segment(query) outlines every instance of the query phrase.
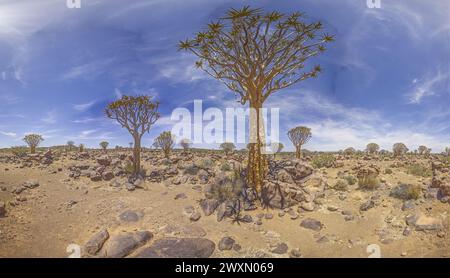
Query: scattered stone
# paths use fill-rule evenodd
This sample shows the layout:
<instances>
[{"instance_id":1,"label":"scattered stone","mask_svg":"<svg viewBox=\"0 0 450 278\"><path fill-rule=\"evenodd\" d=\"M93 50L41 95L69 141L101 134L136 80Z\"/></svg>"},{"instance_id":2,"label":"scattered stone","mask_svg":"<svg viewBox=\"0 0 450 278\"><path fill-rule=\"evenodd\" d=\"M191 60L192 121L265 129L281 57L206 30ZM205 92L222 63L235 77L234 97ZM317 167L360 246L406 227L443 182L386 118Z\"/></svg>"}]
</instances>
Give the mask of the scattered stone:
<instances>
[{"instance_id":1,"label":"scattered stone","mask_svg":"<svg viewBox=\"0 0 450 278\"><path fill-rule=\"evenodd\" d=\"M227 250L231 250L234 244L235 244L235 240L233 238L229 237L224 237L219 241L218 245L218 249L222 251Z\"/></svg>"},{"instance_id":2,"label":"scattered stone","mask_svg":"<svg viewBox=\"0 0 450 278\"><path fill-rule=\"evenodd\" d=\"M110 165L112 160L107 156L102 156L97 159L97 163L103 166L108 166Z\"/></svg>"},{"instance_id":3,"label":"scattered stone","mask_svg":"<svg viewBox=\"0 0 450 278\"><path fill-rule=\"evenodd\" d=\"M409 236L412 232L412 229L408 226L406 227L405 228L403 232L404 237L405 236Z\"/></svg>"},{"instance_id":4,"label":"scattered stone","mask_svg":"<svg viewBox=\"0 0 450 278\"><path fill-rule=\"evenodd\" d=\"M236 243L234 244L233 245L233 250L237 252L238 252L242 249L241 245L240 245Z\"/></svg>"},{"instance_id":5,"label":"scattered stone","mask_svg":"<svg viewBox=\"0 0 450 278\"><path fill-rule=\"evenodd\" d=\"M241 218L241 222L246 223L252 223L253 221L252 217L249 215L245 215Z\"/></svg>"},{"instance_id":6,"label":"scattered stone","mask_svg":"<svg viewBox=\"0 0 450 278\"><path fill-rule=\"evenodd\" d=\"M112 187L116 188L120 188L122 185L119 181L115 180L112 181L108 184Z\"/></svg>"},{"instance_id":7,"label":"scattered stone","mask_svg":"<svg viewBox=\"0 0 450 278\"><path fill-rule=\"evenodd\" d=\"M106 251L106 257L111 258L121 258L126 256L132 253L136 249L141 246L142 246L147 242L153 237L153 233L146 231L139 231L137 232L124 234L122 235L117 235L113 237L107 242Z\"/></svg>"},{"instance_id":8,"label":"scattered stone","mask_svg":"<svg viewBox=\"0 0 450 278\"><path fill-rule=\"evenodd\" d=\"M403 210L401 211L411 210L415 208L415 204L413 200L408 200L404 202L401 209Z\"/></svg>"},{"instance_id":9,"label":"scattered stone","mask_svg":"<svg viewBox=\"0 0 450 278\"><path fill-rule=\"evenodd\" d=\"M202 199L200 202L200 206L202 209L205 216L209 216L209 215L213 214L217 207L218 207L219 203L217 200L213 199Z\"/></svg>"},{"instance_id":10,"label":"scattered stone","mask_svg":"<svg viewBox=\"0 0 450 278\"><path fill-rule=\"evenodd\" d=\"M232 211L231 207L227 205L228 204L224 202L219 205L217 209L217 215L216 213L217 221L219 222L223 220L224 218L232 215Z\"/></svg>"},{"instance_id":11,"label":"scattered stone","mask_svg":"<svg viewBox=\"0 0 450 278\"><path fill-rule=\"evenodd\" d=\"M187 197L185 193L181 193L177 194L174 198L175 200L182 199L187 199Z\"/></svg>"},{"instance_id":12,"label":"scattered stone","mask_svg":"<svg viewBox=\"0 0 450 278\"><path fill-rule=\"evenodd\" d=\"M310 229L315 231L319 231L323 228L323 224L319 221L311 218L306 218L308 219L304 219L301 223L300 226L306 228L306 229Z\"/></svg>"},{"instance_id":13,"label":"scattered stone","mask_svg":"<svg viewBox=\"0 0 450 278\"><path fill-rule=\"evenodd\" d=\"M271 213L266 213L265 215L264 213L264 218L269 220L270 219L274 218L273 217L273 214ZM261 218L263 217L259 217L257 218Z\"/></svg>"},{"instance_id":14,"label":"scattered stone","mask_svg":"<svg viewBox=\"0 0 450 278\"><path fill-rule=\"evenodd\" d=\"M211 256L215 249L215 244L210 240L202 238L163 238L156 241L149 247L145 248L136 255L136 257L141 258L207 258Z\"/></svg>"},{"instance_id":15,"label":"scattered stone","mask_svg":"<svg viewBox=\"0 0 450 278\"><path fill-rule=\"evenodd\" d=\"M302 256L300 251L297 247L296 249L291 249L290 254L289 253L290 258L301 258Z\"/></svg>"},{"instance_id":16,"label":"scattered stone","mask_svg":"<svg viewBox=\"0 0 450 278\"><path fill-rule=\"evenodd\" d=\"M102 176L103 180L108 181L112 180L114 177L114 176L113 172L109 171L104 171L106 172L103 172Z\"/></svg>"},{"instance_id":17,"label":"scattered stone","mask_svg":"<svg viewBox=\"0 0 450 278\"><path fill-rule=\"evenodd\" d=\"M288 245L285 243L279 243L275 248L271 250L271 252L277 254L281 254L279 255L287 253L288 249Z\"/></svg>"},{"instance_id":18,"label":"scattered stone","mask_svg":"<svg viewBox=\"0 0 450 278\"><path fill-rule=\"evenodd\" d=\"M6 204L4 202L0 201L0 217L5 217L6 213Z\"/></svg>"},{"instance_id":19,"label":"scattered stone","mask_svg":"<svg viewBox=\"0 0 450 278\"><path fill-rule=\"evenodd\" d=\"M346 215L344 218L345 221L353 221L355 217L354 215Z\"/></svg>"},{"instance_id":20,"label":"scattered stone","mask_svg":"<svg viewBox=\"0 0 450 278\"><path fill-rule=\"evenodd\" d=\"M31 180L27 181L24 183L23 184L24 187L31 189L35 188L39 186L39 182L36 180Z\"/></svg>"},{"instance_id":21,"label":"scattered stone","mask_svg":"<svg viewBox=\"0 0 450 278\"><path fill-rule=\"evenodd\" d=\"M306 202L301 204L301 208L305 210L306 211L314 211L314 203L312 202Z\"/></svg>"},{"instance_id":22,"label":"scattered stone","mask_svg":"<svg viewBox=\"0 0 450 278\"><path fill-rule=\"evenodd\" d=\"M328 210L333 212L338 210L339 208L338 207L333 205L329 205L327 208Z\"/></svg>"},{"instance_id":23,"label":"scattered stone","mask_svg":"<svg viewBox=\"0 0 450 278\"><path fill-rule=\"evenodd\" d=\"M96 255L106 241L109 237L109 233L106 229L102 229L90 238L88 242L85 244L84 249L89 255Z\"/></svg>"},{"instance_id":24,"label":"scattered stone","mask_svg":"<svg viewBox=\"0 0 450 278\"><path fill-rule=\"evenodd\" d=\"M195 210L196 209L192 206L185 206L183 210L186 215L188 215L192 214Z\"/></svg>"},{"instance_id":25,"label":"scattered stone","mask_svg":"<svg viewBox=\"0 0 450 278\"><path fill-rule=\"evenodd\" d=\"M292 210L291 209L288 213L290 217L292 220L296 220L299 216L299 215L296 211Z\"/></svg>"},{"instance_id":26,"label":"scattered stone","mask_svg":"<svg viewBox=\"0 0 450 278\"><path fill-rule=\"evenodd\" d=\"M134 191L136 187L135 186L135 185L131 183L127 183L126 182L125 187L128 191Z\"/></svg>"},{"instance_id":27,"label":"scattered stone","mask_svg":"<svg viewBox=\"0 0 450 278\"><path fill-rule=\"evenodd\" d=\"M323 236L321 237L315 242L320 243L328 243L330 241L327 236Z\"/></svg>"},{"instance_id":28,"label":"scattered stone","mask_svg":"<svg viewBox=\"0 0 450 278\"><path fill-rule=\"evenodd\" d=\"M197 211L195 211L190 215L189 219L194 222L199 220L201 218L201 214Z\"/></svg>"},{"instance_id":29,"label":"scattered stone","mask_svg":"<svg viewBox=\"0 0 450 278\"><path fill-rule=\"evenodd\" d=\"M366 211L376 206L375 205L375 204L373 200L369 200L365 202L366 203L361 204L360 209L362 211Z\"/></svg>"},{"instance_id":30,"label":"scattered stone","mask_svg":"<svg viewBox=\"0 0 450 278\"><path fill-rule=\"evenodd\" d=\"M71 200L66 203L66 207L69 209L76 205L78 202L79 201Z\"/></svg>"},{"instance_id":31,"label":"scattered stone","mask_svg":"<svg viewBox=\"0 0 450 278\"><path fill-rule=\"evenodd\" d=\"M90 174L90 177L91 181L96 182L100 181L102 180L102 176L98 173L94 171Z\"/></svg>"},{"instance_id":32,"label":"scattered stone","mask_svg":"<svg viewBox=\"0 0 450 278\"><path fill-rule=\"evenodd\" d=\"M135 211L128 210L119 215L120 220L124 221L125 222L135 222L139 221L140 217L139 216Z\"/></svg>"},{"instance_id":33,"label":"scattered stone","mask_svg":"<svg viewBox=\"0 0 450 278\"><path fill-rule=\"evenodd\" d=\"M440 238L444 238L446 236L446 232L444 230L440 230L437 234L438 237Z\"/></svg>"}]
</instances>

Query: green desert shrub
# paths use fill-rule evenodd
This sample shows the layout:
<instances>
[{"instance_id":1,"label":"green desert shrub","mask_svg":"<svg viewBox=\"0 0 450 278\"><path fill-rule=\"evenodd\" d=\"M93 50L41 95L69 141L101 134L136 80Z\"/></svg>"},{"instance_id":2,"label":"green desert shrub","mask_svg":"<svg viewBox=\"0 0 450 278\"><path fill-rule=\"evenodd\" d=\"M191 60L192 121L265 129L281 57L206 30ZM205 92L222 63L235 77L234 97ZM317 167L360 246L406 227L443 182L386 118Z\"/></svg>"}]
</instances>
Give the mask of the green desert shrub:
<instances>
[{"instance_id":1,"label":"green desert shrub","mask_svg":"<svg viewBox=\"0 0 450 278\"><path fill-rule=\"evenodd\" d=\"M392 169L388 168L386 168L384 172L384 173L389 175L393 173Z\"/></svg>"},{"instance_id":2,"label":"green desert shrub","mask_svg":"<svg viewBox=\"0 0 450 278\"><path fill-rule=\"evenodd\" d=\"M418 199L421 195L422 190L420 186L419 185L405 184L400 184L392 189L390 193L390 196L400 199L405 200L414 200Z\"/></svg>"},{"instance_id":3,"label":"green desert shrub","mask_svg":"<svg viewBox=\"0 0 450 278\"><path fill-rule=\"evenodd\" d=\"M214 162L210 159L208 158L204 158L200 160L199 160L194 163L198 168L205 169L210 169L214 166Z\"/></svg>"},{"instance_id":4,"label":"green desert shrub","mask_svg":"<svg viewBox=\"0 0 450 278\"><path fill-rule=\"evenodd\" d=\"M232 169L232 168L229 163L226 162L222 164L221 169L223 171L231 171Z\"/></svg>"},{"instance_id":5,"label":"green desert shrub","mask_svg":"<svg viewBox=\"0 0 450 278\"><path fill-rule=\"evenodd\" d=\"M312 162L311 160L312 165L316 168L321 168L326 167L324 168L329 168L334 166L336 159L332 154L320 154L318 155L313 157Z\"/></svg>"},{"instance_id":6,"label":"green desert shrub","mask_svg":"<svg viewBox=\"0 0 450 278\"><path fill-rule=\"evenodd\" d=\"M424 177L428 177L432 176L432 172L431 168L427 167L422 164L413 164L407 167L407 173L410 174L417 176Z\"/></svg>"},{"instance_id":7,"label":"green desert shrub","mask_svg":"<svg viewBox=\"0 0 450 278\"><path fill-rule=\"evenodd\" d=\"M193 175L197 175L197 174L199 170L199 169L197 166L193 165L189 165L189 166L185 168L184 173L185 174Z\"/></svg>"},{"instance_id":8,"label":"green desert shrub","mask_svg":"<svg viewBox=\"0 0 450 278\"><path fill-rule=\"evenodd\" d=\"M11 151L13 154L14 155L18 157L23 157L27 155L28 149L26 146L13 146L12 148L11 146Z\"/></svg>"},{"instance_id":9,"label":"green desert shrub","mask_svg":"<svg viewBox=\"0 0 450 278\"><path fill-rule=\"evenodd\" d=\"M351 175L347 175L349 176L345 176L344 179L349 185L353 185L357 183L358 181L359 180L355 177Z\"/></svg>"},{"instance_id":10,"label":"green desert shrub","mask_svg":"<svg viewBox=\"0 0 450 278\"><path fill-rule=\"evenodd\" d=\"M334 186L333 189L339 191L347 191L348 189L348 185L349 185L347 181L344 179L339 179Z\"/></svg>"},{"instance_id":11,"label":"green desert shrub","mask_svg":"<svg viewBox=\"0 0 450 278\"><path fill-rule=\"evenodd\" d=\"M379 187L380 183L380 181L377 177L369 175L366 176L358 178L358 186L362 189L373 190Z\"/></svg>"},{"instance_id":12,"label":"green desert shrub","mask_svg":"<svg viewBox=\"0 0 450 278\"><path fill-rule=\"evenodd\" d=\"M235 172L231 175L224 176L214 182L211 186L208 193L208 197L216 199L220 202L233 201L238 199L241 195L243 191L244 187L244 181L238 172Z\"/></svg>"}]
</instances>

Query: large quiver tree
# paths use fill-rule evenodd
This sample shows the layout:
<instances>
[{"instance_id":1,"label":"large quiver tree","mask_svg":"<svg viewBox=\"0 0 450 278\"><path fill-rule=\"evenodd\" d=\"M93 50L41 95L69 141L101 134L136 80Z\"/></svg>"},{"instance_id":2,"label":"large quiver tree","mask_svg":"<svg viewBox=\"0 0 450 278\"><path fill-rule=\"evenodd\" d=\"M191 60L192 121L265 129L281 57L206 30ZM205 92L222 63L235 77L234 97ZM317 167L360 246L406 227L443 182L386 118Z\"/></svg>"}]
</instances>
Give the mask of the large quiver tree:
<instances>
[{"instance_id":1,"label":"large quiver tree","mask_svg":"<svg viewBox=\"0 0 450 278\"><path fill-rule=\"evenodd\" d=\"M264 126L261 108L266 99L275 92L312 77L316 77L321 70L320 66L316 65L307 70L305 62L310 58L317 55L325 50L325 44L333 40L332 36L317 33L323 28L320 22L305 23L301 13L286 15L276 12L265 13L259 9L252 9L248 6L238 10L230 9L225 16L218 21L208 24L207 29L198 33L193 39L188 39L179 43L179 49L190 51L200 59L195 64L212 77L221 81L238 97L241 104L249 103L251 109L250 118L250 143L247 172L247 181L257 192L261 192L263 180L267 172L267 158L263 155L261 150L265 144L265 137Z\"/></svg>"}]
</instances>

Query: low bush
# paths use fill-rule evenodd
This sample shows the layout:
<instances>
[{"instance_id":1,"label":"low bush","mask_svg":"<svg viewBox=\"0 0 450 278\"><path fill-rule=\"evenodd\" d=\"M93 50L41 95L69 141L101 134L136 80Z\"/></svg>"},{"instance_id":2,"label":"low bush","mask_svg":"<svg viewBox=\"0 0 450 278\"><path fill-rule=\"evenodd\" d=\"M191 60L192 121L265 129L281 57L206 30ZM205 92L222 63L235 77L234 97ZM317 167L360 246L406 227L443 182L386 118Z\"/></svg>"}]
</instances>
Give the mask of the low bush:
<instances>
[{"instance_id":1,"label":"low bush","mask_svg":"<svg viewBox=\"0 0 450 278\"><path fill-rule=\"evenodd\" d=\"M410 174L417 176L424 177L430 177L432 176L432 172L431 168L427 167L422 164L411 164L407 169L407 173Z\"/></svg>"},{"instance_id":2,"label":"low bush","mask_svg":"<svg viewBox=\"0 0 450 278\"><path fill-rule=\"evenodd\" d=\"M318 155L313 157L312 162L311 160L312 165L316 168L328 168L333 167L336 161L336 158L331 154L320 154Z\"/></svg>"},{"instance_id":3,"label":"low bush","mask_svg":"<svg viewBox=\"0 0 450 278\"><path fill-rule=\"evenodd\" d=\"M213 198L221 202L234 201L238 199L241 195L243 191L244 187L244 181L238 172L235 172L231 175L224 176L214 182L210 188L207 197Z\"/></svg>"},{"instance_id":4,"label":"low bush","mask_svg":"<svg viewBox=\"0 0 450 278\"><path fill-rule=\"evenodd\" d=\"M349 185L347 181L344 179L339 179L334 186L333 189L339 191L347 191L348 189L348 185Z\"/></svg>"},{"instance_id":5,"label":"low bush","mask_svg":"<svg viewBox=\"0 0 450 278\"><path fill-rule=\"evenodd\" d=\"M232 167L226 162L222 164L221 169L223 171L231 171L232 169Z\"/></svg>"},{"instance_id":6,"label":"low bush","mask_svg":"<svg viewBox=\"0 0 450 278\"><path fill-rule=\"evenodd\" d=\"M422 190L420 186L419 185L405 184L400 184L392 189L390 195L391 196L399 199L406 200L410 200L414 199L414 200L418 199L421 195Z\"/></svg>"},{"instance_id":7,"label":"low bush","mask_svg":"<svg viewBox=\"0 0 450 278\"><path fill-rule=\"evenodd\" d=\"M346 180L349 185L353 185L357 183L358 181L359 180L355 177L351 175L347 175L349 176L345 176L344 179L345 180Z\"/></svg>"},{"instance_id":8,"label":"low bush","mask_svg":"<svg viewBox=\"0 0 450 278\"><path fill-rule=\"evenodd\" d=\"M12 148L11 146L11 151L15 156L22 157L26 156L29 150L29 148L25 146L13 146Z\"/></svg>"}]
</instances>

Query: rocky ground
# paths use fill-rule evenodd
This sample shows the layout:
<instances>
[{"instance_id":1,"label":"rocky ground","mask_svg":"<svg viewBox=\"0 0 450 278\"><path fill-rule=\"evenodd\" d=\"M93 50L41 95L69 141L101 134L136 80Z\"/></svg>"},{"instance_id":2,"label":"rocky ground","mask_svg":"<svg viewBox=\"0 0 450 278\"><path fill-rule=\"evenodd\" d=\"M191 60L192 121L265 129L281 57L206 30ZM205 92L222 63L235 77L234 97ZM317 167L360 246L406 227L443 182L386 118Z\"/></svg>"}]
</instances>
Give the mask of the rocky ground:
<instances>
[{"instance_id":1,"label":"rocky ground","mask_svg":"<svg viewBox=\"0 0 450 278\"><path fill-rule=\"evenodd\" d=\"M49 152L18 157L6 152L0 155L0 257L68 257L73 251L71 244L82 246L81 255L85 257L359 257L369 257L367 246L378 244L382 257L450 257L449 226L450 196L449 163L440 162L440 157L422 157L414 155L398 158L387 156L347 156L335 154L333 162L321 168L315 166L313 155L298 161L286 155L271 160L265 189L266 199L263 208L254 198L254 191L244 189L238 199L228 200L229 189L242 188L241 177L232 177L237 173L243 173L246 153L223 154L218 152L175 153L167 160L159 152L144 152L143 165L147 172L143 179L131 180L127 178L127 163L130 152L123 151ZM410 166L418 163L431 168L431 161L434 165L432 174L420 176L410 172ZM366 187L358 185L358 179L376 178L376 183Z\"/></svg>"}]
</instances>

